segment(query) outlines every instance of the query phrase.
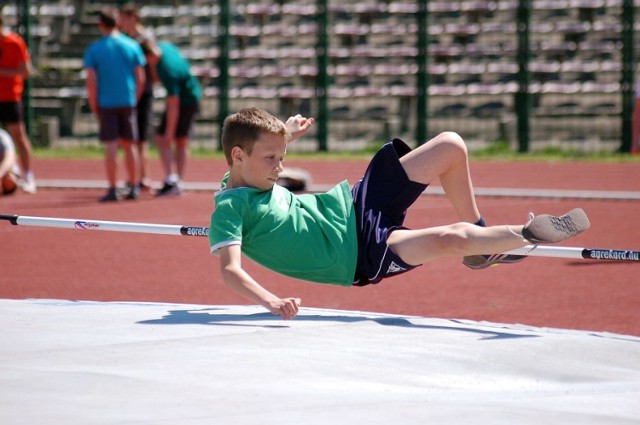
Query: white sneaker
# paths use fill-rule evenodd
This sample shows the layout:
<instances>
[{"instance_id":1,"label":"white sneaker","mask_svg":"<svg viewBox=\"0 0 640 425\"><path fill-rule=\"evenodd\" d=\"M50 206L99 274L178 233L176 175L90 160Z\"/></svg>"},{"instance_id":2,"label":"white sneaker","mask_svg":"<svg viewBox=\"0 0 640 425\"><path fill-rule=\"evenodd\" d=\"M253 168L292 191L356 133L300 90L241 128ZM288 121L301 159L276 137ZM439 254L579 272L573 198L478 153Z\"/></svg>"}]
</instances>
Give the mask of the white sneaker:
<instances>
[{"instance_id":1,"label":"white sneaker","mask_svg":"<svg viewBox=\"0 0 640 425\"><path fill-rule=\"evenodd\" d=\"M25 193L34 194L37 192L37 188L36 184L35 179L32 174L34 173L28 172L24 174L24 177L21 183L21 188Z\"/></svg>"}]
</instances>

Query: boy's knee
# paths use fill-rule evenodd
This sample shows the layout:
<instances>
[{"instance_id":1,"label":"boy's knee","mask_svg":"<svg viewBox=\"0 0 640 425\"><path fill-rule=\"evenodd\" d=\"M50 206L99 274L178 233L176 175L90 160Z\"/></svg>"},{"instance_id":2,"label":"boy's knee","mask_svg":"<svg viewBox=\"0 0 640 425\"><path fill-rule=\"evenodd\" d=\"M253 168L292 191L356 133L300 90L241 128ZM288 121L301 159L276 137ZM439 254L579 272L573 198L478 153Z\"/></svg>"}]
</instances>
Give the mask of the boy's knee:
<instances>
[{"instance_id":1,"label":"boy's knee","mask_svg":"<svg viewBox=\"0 0 640 425\"><path fill-rule=\"evenodd\" d=\"M452 254L460 254L465 253L470 235L475 229L475 225L464 222L458 222L460 223L455 223L448 226L446 231L442 236L442 242L447 251Z\"/></svg>"},{"instance_id":2,"label":"boy's knee","mask_svg":"<svg viewBox=\"0 0 640 425\"><path fill-rule=\"evenodd\" d=\"M458 133L451 131L445 131L439 135L443 142L448 144L452 147L458 150L462 153L467 154L467 148L465 143L462 137Z\"/></svg>"}]
</instances>

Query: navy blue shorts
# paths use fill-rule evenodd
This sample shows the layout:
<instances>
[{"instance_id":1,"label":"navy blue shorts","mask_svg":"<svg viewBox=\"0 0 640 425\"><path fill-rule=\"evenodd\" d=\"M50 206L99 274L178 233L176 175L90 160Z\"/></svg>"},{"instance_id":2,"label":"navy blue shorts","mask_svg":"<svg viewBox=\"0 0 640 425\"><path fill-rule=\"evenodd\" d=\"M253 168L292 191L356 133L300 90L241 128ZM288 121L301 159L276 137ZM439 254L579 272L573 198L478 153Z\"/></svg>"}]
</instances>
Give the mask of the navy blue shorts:
<instances>
[{"instance_id":1,"label":"navy blue shorts","mask_svg":"<svg viewBox=\"0 0 640 425\"><path fill-rule=\"evenodd\" d=\"M118 107L114 108L99 108L99 120L100 124L99 135L99 139L103 142L113 142L121 139L133 142L137 142L138 138L137 115L136 109L131 107Z\"/></svg>"},{"instance_id":2,"label":"navy blue shorts","mask_svg":"<svg viewBox=\"0 0 640 425\"><path fill-rule=\"evenodd\" d=\"M398 159L410 152L411 148L399 139L395 139L386 144L374 155L362 179L353 186L352 193L356 215L356 222L358 237L358 257L353 286L362 286L378 283L384 278L400 274L416 267L405 263L390 250L386 242L389 234L394 230L402 228L407 209L413 204L428 185L410 181Z\"/></svg>"},{"instance_id":3,"label":"navy blue shorts","mask_svg":"<svg viewBox=\"0 0 640 425\"><path fill-rule=\"evenodd\" d=\"M178 120L174 137L177 138L182 138L189 137L191 132L192 126L196 118L199 111L199 106L198 104L191 105L180 105ZM165 134L166 124L166 111L162 116L160 124L157 129L156 134L161 135Z\"/></svg>"}]
</instances>

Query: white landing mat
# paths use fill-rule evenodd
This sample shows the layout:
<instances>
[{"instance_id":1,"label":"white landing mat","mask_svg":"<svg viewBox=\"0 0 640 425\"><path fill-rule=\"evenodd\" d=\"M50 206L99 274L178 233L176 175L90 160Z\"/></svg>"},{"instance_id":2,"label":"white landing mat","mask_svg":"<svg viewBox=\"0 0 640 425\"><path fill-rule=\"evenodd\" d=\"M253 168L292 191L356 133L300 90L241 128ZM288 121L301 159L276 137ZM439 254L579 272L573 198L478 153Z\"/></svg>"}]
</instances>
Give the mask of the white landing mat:
<instances>
[{"instance_id":1,"label":"white landing mat","mask_svg":"<svg viewBox=\"0 0 640 425\"><path fill-rule=\"evenodd\" d=\"M640 338L613 334L537 328L526 326L304 308L294 321L285 322L256 307L86 302L47 300L0 300L0 424L5 425L81 425L104 424L132 425L259 424L333 425L352 424L380 425L399 424L640 424Z\"/></svg>"}]
</instances>

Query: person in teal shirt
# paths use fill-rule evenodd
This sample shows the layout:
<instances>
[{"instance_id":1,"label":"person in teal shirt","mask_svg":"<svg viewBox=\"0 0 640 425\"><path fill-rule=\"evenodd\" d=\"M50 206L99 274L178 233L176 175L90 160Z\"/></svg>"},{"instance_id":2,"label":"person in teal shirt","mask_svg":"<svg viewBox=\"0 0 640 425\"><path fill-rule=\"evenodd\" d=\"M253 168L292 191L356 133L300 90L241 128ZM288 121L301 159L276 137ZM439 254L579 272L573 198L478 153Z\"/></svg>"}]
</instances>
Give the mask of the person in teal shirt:
<instances>
[{"instance_id":1,"label":"person in teal shirt","mask_svg":"<svg viewBox=\"0 0 640 425\"><path fill-rule=\"evenodd\" d=\"M280 297L270 292L251 277L242 267L242 255L275 272L307 281L347 286L365 286L406 272L426 262L445 256L463 256L466 266L477 269L498 263L509 263L523 259L502 253L530 244L558 242L586 230L590 224L583 210L577 208L560 217L548 215L530 216L526 225L504 225L487 227L477 207L470 178L466 146L460 136L452 132L445 132L413 150L399 138L387 143L374 155L362 179L350 189L345 180L325 193L295 195L278 184L288 143L305 134L315 120L297 115L284 122L257 108L247 108L227 117L223 125L222 145L229 168L223 179L221 190L215 194L209 229L210 252L219 256L221 275L226 286L284 319L294 318L302 301L296 297ZM450 225L413 230L402 226L407 210L423 192L429 183L438 178L461 221Z\"/></svg>"},{"instance_id":2,"label":"person in teal shirt","mask_svg":"<svg viewBox=\"0 0 640 425\"><path fill-rule=\"evenodd\" d=\"M168 42L160 42L156 44L150 41L144 41L141 45L143 51L153 73L166 89L166 108L159 126L156 132L156 143L159 151L164 173L164 185L155 195L160 196L180 195L181 191L181 183L184 176L188 153L188 143L191 130L198 113L201 96L201 89L198 81L195 76L191 74L189 63L180 53L176 46ZM175 140L175 153L172 152L172 144ZM172 165L175 157L175 173Z\"/></svg>"}]
</instances>

